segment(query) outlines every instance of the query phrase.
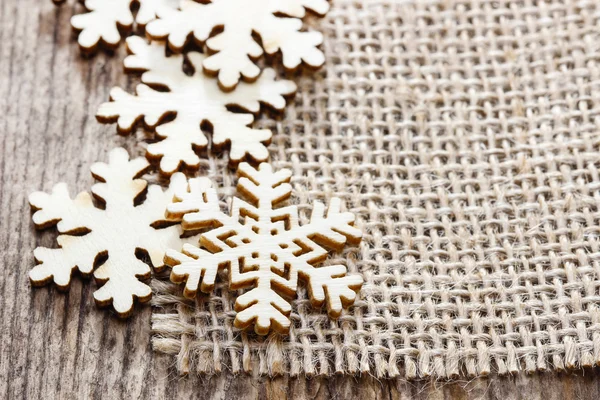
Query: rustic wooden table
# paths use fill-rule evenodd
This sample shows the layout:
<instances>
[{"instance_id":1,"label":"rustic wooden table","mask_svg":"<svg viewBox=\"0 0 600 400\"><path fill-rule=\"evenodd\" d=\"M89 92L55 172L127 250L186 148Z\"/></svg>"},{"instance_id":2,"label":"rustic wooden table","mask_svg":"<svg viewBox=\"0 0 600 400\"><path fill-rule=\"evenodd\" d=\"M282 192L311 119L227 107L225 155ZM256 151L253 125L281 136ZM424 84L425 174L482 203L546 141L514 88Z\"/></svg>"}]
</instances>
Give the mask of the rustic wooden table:
<instances>
[{"instance_id":1,"label":"rustic wooden table","mask_svg":"<svg viewBox=\"0 0 600 400\"><path fill-rule=\"evenodd\" d=\"M53 246L55 234L51 232L36 233L31 222L27 194L35 190L49 190L55 182L65 181L71 186L71 193L88 189L92 181L88 168L94 161L106 159L108 150L120 145L140 154L132 139L114 135L114 126L103 126L95 122L94 115L98 105L107 99L110 87L116 85L133 86L122 71L123 47L113 55L102 53L87 59L80 56L69 25L69 18L77 4L69 4L57 9L49 0L0 0L0 222L0 314L0 398L53 399L108 398L245 398L320 398L400 398L567 399L600 399L600 374L596 371L494 377L453 382L415 382L378 380L370 377L286 378L269 379L261 377L223 375L212 377L178 377L171 358L153 352L150 343L150 307L139 307L135 316L124 322L95 307L91 294L94 285L75 279L69 292L61 293L51 286L39 289L30 288L27 272L34 264L32 250L38 245Z\"/></svg>"}]
</instances>

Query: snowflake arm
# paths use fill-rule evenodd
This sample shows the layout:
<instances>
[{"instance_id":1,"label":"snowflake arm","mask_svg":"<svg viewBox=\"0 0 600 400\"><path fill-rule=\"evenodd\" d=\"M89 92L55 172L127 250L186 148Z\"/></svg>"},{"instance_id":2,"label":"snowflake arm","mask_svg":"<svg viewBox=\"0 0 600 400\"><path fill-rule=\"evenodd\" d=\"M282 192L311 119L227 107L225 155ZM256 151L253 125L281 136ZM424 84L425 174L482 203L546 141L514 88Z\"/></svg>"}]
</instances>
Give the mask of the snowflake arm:
<instances>
[{"instance_id":1,"label":"snowflake arm","mask_svg":"<svg viewBox=\"0 0 600 400\"><path fill-rule=\"evenodd\" d=\"M61 235L57 238L59 249L36 248L34 255L39 264L30 271L30 279L34 285L40 285L53 281L61 288L67 288L73 270L77 269L84 274L89 274L93 271L95 264L99 264L93 275L101 287L93 293L96 303L101 306L110 304L121 317L127 316L132 310L134 298L146 302L151 296L150 287L139 280L150 277L150 267L136 257L141 250L149 255L153 266L162 267L165 251L170 247L179 248L188 241L180 238L183 231L180 226L165 226L168 222L164 212L174 193L187 185L183 174L174 175L170 187L165 193L159 186L150 186L143 204L136 206L136 202L147 187L147 182L137 178L146 171L149 165L145 159L130 160L125 149L116 149L110 152L109 163L97 163L92 166L92 175L101 182L92 187L93 196L105 204L105 209L96 208L89 194L83 193L71 200L64 184L56 185L52 194L34 193L30 196L30 203L36 211L32 218L37 227L44 228L56 224Z\"/></svg>"},{"instance_id":2,"label":"snowflake arm","mask_svg":"<svg viewBox=\"0 0 600 400\"><path fill-rule=\"evenodd\" d=\"M123 149L119 148L110 152L109 157L109 163L96 163L91 166L91 172L93 177L100 182L92 186L92 192L95 198L105 203L106 208L110 211L113 208L125 207L132 208L136 199L147 188L147 181L138 178L148 171L149 165L146 161L140 158L129 161L129 154Z\"/></svg>"},{"instance_id":3,"label":"snowflake arm","mask_svg":"<svg viewBox=\"0 0 600 400\"><path fill-rule=\"evenodd\" d=\"M168 176L182 166L197 168L200 160L195 151L206 147L208 142L200 126L207 121L213 130L212 150L218 151L230 145L230 161L235 164L246 157L263 162L268 156L266 145L272 136L270 130L252 128L253 114L259 112L261 103L266 104L277 110L282 110L286 102L284 96L294 93L297 87L290 81L275 81L275 71L267 70L255 84L242 84L235 92L223 93L214 80L206 77L199 69L205 56L199 53L188 53L190 62L196 71L191 77L183 73L183 55L166 57L163 46L157 42L149 44L140 38L132 37L127 40L128 48L133 54L125 59L126 69L144 71L141 84L137 86L136 95L131 95L119 88L111 90L111 101L101 105L96 118L101 122L117 121L119 133L127 133L132 131L137 121L143 119L146 125L155 129L160 141L149 145L147 149L147 156L152 159L161 159L160 170ZM250 112L235 113L228 110L228 105L236 105ZM161 120L170 115L176 116L173 120L163 124ZM167 88L168 92L155 90L150 86L160 86Z\"/></svg>"},{"instance_id":4,"label":"snowflake arm","mask_svg":"<svg viewBox=\"0 0 600 400\"><path fill-rule=\"evenodd\" d=\"M184 296L188 298L194 298L199 288L203 293L209 293L213 290L218 270L223 266L221 263L208 252L190 244L185 244L181 253L173 250L166 251L165 259L165 263L172 266L170 278L173 283L181 283L185 282L184 292ZM197 262L201 257L202 263Z\"/></svg>"},{"instance_id":5,"label":"snowflake arm","mask_svg":"<svg viewBox=\"0 0 600 400\"><path fill-rule=\"evenodd\" d=\"M180 0L179 9L162 9L157 14L161 21L147 25L146 33L154 40L161 40L168 37L168 45L174 51L181 52L191 33L198 41L202 42L206 40L214 26L224 25L225 19L225 13L210 12L210 10L204 8L208 5L192 0Z\"/></svg>"},{"instance_id":6,"label":"snowflake arm","mask_svg":"<svg viewBox=\"0 0 600 400\"><path fill-rule=\"evenodd\" d=\"M135 297L141 302L147 302L151 296L151 290L148 285L140 281L140 279L148 279L151 275L150 267L136 257L134 253L118 253L118 260L114 257L110 258L93 273L96 281L101 287L94 292L93 296L97 305L101 307L105 307L112 304L115 311L121 316L127 316L132 310Z\"/></svg>"},{"instance_id":7,"label":"snowflake arm","mask_svg":"<svg viewBox=\"0 0 600 400\"><path fill-rule=\"evenodd\" d=\"M28 197L32 209L36 210L32 218L37 229L44 229L56 225L60 235L57 239L60 248L56 249L40 248L35 249L34 254L37 264L29 273L32 285L40 286L52 281L61 289L65 290L69 285L73 270L77 269L84 275L88 275L92 272L96 254L100 253L102 249L95 248L96 253L92 256L88 254L80 255L70 250L81 245L88 245L87 240L80 236L70 236L87 232L90 222L98 217L98 211L94 206L91 196L87 193L81 193L74 200L70 198L66 184L62 183L54 186L51 194L40 192L33 193Z\"/></svg>"},{"instance_id":8,"label":"snowflake arm","mask_svg":"<svg viewBox=\"0 0 600 400\"><path fill-rule=\"evenodd\" d=\"M195 178L190 180L186 190L180 191L174 194L172 203L167 206L166 217L171 220L180 220L183 229L187 231L222 225L231 218L220 210L217 194L210 179L206 178Z\"/></svg>"},{"instance_id":9,"label":"snowflake arm","mask_svg":"<svg viewBox=\"0 0 600 400\"><path fill-rule=\"evenodd\" d=\"M141 83L136 89L136 95L131 95L119 88L112 88L111 93L111 101L101 105L96 117L101 122L108 123L117 119L117 125L119 133L124 134L130 133L138 121L143 118L145 125L152 129L155 129L160 141L149 145L147 149L147 158L160 160L160 169L164 174L169 175L176 171L183 164L191 168L198 168L200 160L194 149L204 149L208 142L200 126L201 121L197 117L184 113L177 113L177 103L185 101L185 99L174 99L164 92L159 92ZM161 120L176 112L178 117L174 120L160 125Z\"/></svg>"},{"instance_id":10,"label":"snowflake arm","mask_svg":"<svg viewBox=\"0 0 600 400\"><path fill-rule=\"evenodd\" d=\"M29 197L29 201L32 209L36 210L32 218L37 229L44 229L51 226L57 225L58 231L62 233L80 233L85 231L85 227L96 217L96 210L93 204L91 196L87 193L80 193L74 200L70 198L66 184L61 183L54 186L51 194L40 192L32 193Z\"/></svg>"},{"instance_id":11,"label":"snowflake arm","mask_svg":"<svg viewBox=\"0 0 600 400\"><path fill-rule=\"evenodd\" d=\"M267 68L263 72L257 81L252 84L241 83L233 92L226 94L229 104L235 104L254 114L259 113L261 103L267 105L273 109L281 112L286 107L286 101L285 97L294 94L298 88L293 82L286 80L276 80L276 74L273 69ZM191 53L189 56L195 66L200 65L204 57L199 55L199 53Z\"/></svg>"},{"instance_id":12,"label":"snowflake arm","mask_svg":"<svg viewBox=\"0 0 600 400\"><path fill-rule=\"evenodd\" d=\"M165 46L161 43L149 43L143 38L137 36L133 36L126 39L126 44L129 54L124 60L124 66L126 71L131 72L142 72L141 81L148 85L157 85L175 91L183 90L189 83L189 78L183 71L184 56L180 54L177 54L167 57L165 53Z\"/></svg>"},{"instance_id":13,"label":"snowflake arm","mask_svg":"<svg viewBox=\"0 0 600 400\"><path fill-rule=\"evenodd\" d=\"M82 52L94 52L100 43L110 48L117 47L121 39L120 29L131 30L134 22L131 6L134 0L87 0L83 3L89 12L73 16L70 21L73 28L80 32L78 42ZM135 21L140 27L144 27L148 23L156 18L158 11L164 8L175 8L178 0L138 0L140 6ZM52 0L56 4L61 4L66 0Z\"/></svg>"},{"instance_id":14,"label":"snowflake arm","mask_svg":"<svg viewBox=\"0 0 600 400\"><path fill-rule=\"evenodd\" d=\"M263 54L263 50L269 54L282 53L284 66L288 69L295 69L303 61L308 65L315 68L322 66L324 62L323 53L317 48L324 40L319 32L305 32L301 31L305 10L309 9L320 15L324 15L329 9L329 3L325 0L258 0L252 3L252 9L248 9L248 2L244 0L213 0L206 5L190 0L182 0L179 10L167 9L159 10L157 19L148 24L146 31L152 39L167 39L170 47L176 52L180 52L191 35L197 42L205 43L212 54L203 61L204 71L218 76L219 83L224 90L233 90L242 78L246 81L254 81L260 75L260 70L254 61ZM253 33L257 33L261 38L262 48L253 38ZM213 29L222 26L223 30L211 36Z\"/></svg>"},{"instance_id":15,"label":"snowflake arm","mask_svg":"<svg viewBox=\"0 0 600 400\"><path fill-rule=\"evenodd\" d=\"M180 0L139 0L140 5L135 20L139 26L144 27L150 22L156 19L158 12L163 9L176 9Z\"/></svg>"},{"instance_id":16,"label":"snowflake arm","mask_svg":"<svg viewBox=\"0 0 600 400\"><path fill-rule=\"evenodd\" d=\"M131 29L133 24L133 16L129 8L130 4L130 0L86 0L85 7L90 11L87 13L73 16L71 19L71 24L75 30L81 31L78 38L78 42L81 49L86 52L93 52L100 42L110 48L118 47L121 37L118 27L122 27L126 29Z\"/></svg>"},{"instance_id":17,"label":"snowflake arm","mask_svg":"<svg viewBox=\"0 0 600 400\"><path fill-rule=\"evenodd\" d=\"M182 220L182 227L186 230L195 230L203 228L227 225L232 223L233 218L220 211L217 194L210 180L206 178L190 179L188 189L174 194L174 202L167 207L166 215L170 220ZM165 262L172 266L171 279L175 283L187 282L183 294L189 298L195 297L199 286L201 291L208 293L213 289L218 270L224 262L215 258L209 259L213 254L191 245L184 245L182 253L170 249L165 256ZM196 260L202 256L203 264L198 269Z\"/></svg>"},{"instance_id":18,"label":"snowflake arm","mask_svg":"<svg viewBox=\"0 0 600 400\"><path fill-rule=\"evenodd\" d=\"M283 56L283 64L286 69L290 70L294 70L303 62L313 68L317 68L323 65L325 60L324 55L318 47L323 41L323 35L319 32L310 31L306 32L300 31L302 25L300 20L289 18L283 19L270 16L266 19L257 30L263 41L263 46L266 53L272 55L280 51Z\"/></svg>"},{"instance_id":19,"label":"snowflake arm","mask_svg":"<svg viewBox=\"0 0 600 400\"><path fill-rule=\"evenodd\" d=\"M297 272L308 282L309 294L313 306L318 307L326 303L329 315L334 318L338 318L344 308L355 302L356 292L362 285L363 281L361 276L357 275L346 276L347 270L344 265L337 265L315 268L314 264L324 260L328 254L320 245L340 250L346 243L353 244L359 244L362 235L360 231L351 225L355 219L353 213L340 213L341 203L340 198L332 198L326 216L324 213L325 205L317 201L314 205L310 223L294 230L294 235L290 235L289 241L290 245L300 243L300 247L313 250L304 254L300 259L306 262L298 263Z\"/></svg>"},{"instance_id":20,"label":"snowflake arm","mask_svg":"<svg viewBox=\"0 0 600 400\"><path fill-rule=\"evenodd\" d=\"M319 16L324 16L329 10L330 6L327 0L285 0L281 1L274 2L275 11L291 17L300 18L304 18L307 10L311 10Z\"/></svg>"},{"instance_id":21,"label":"snowflake arm","mask_svg":"<svg viewBox=\"0 0 600 400\"><path fill-rule=\"evenodd\" d=\"M355 217L350 213L340 211L340 199L333 199L326 214L324 205L316 203L309 224L299 226L297 207L273 208L291 195L290 174L288 170L273 171L268 164L261 164L258 170L243 162L239 167L238 191L249 199L250 203L234 198L230 218L219 211L215 193L210 195L206 185L196 184L196 188L182 194L168 209L176 217L189 219L186 225L193 228L217 226L201 235L201 248L186 244L183 253L171 251L167 254L166 263L173 266L172 281L186 283L184 295L194 298L199 287L204 292L212 290L217 270L228 266L231 290L251 288L237 299L235 326L241 329L254 325L254 331L263 336L272 330L285 332L289 329L291 306L288 299L297 291L298 278L307 282L312 305L319 306L326 302L330 316L338 318L343 308L352 304L362 283L362 277L355 275L346 276L346 266L338 265L319 267L315 266L326 258L327 252L321 245L340 249L345 243L357 243L361 237L360 231L352 226Z\"/></svg>"}]
</instances>

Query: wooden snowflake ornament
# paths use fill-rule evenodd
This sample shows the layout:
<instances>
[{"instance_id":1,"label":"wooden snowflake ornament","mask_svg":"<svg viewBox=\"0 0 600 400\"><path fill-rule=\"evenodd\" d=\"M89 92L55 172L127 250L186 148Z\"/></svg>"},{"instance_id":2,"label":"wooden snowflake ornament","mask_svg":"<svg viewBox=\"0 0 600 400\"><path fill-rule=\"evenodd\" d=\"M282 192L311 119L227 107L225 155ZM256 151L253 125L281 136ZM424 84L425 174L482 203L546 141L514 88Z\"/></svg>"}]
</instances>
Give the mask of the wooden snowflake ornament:
<instances>
[{"instance_id":1,"label":"wooden snowflake ornament","mask_svg":"<svg viewBox=\"0 0 600 400\"><path fill-rule=\"evenodd\" d=\"M129 37L126 42L132 55L125 59L125 67L129 70L145 71L141 78L143 84L138 85L134 96L117 87L111 91L111 101L101 105L96 118L101 122L117 122L120 133L129 133L137 121L143 118L146 125L152 128L156 127L156 133L162 140L147 147L147 156L151 159L161 159L160 170L166 174L171 174L182 166L197 168L200 160L195 150L205 148L208 142L200 126L205 123L212 125L212 151L218 151L228 144L230 161L235 164L247 157L262 162L269 156L266 147L271 138L271 131L266 129L254 129L248 126L253 122L253 114L260 111L260 102L282 111L286 103L284 96L293 94L297 88L294 83L286 80L275 81L275 72L268 68L254 84L243 83L233 92L226 93L220 90L216 81L204 75L200 67L206 56L196 52L187 53L187 57L196 71L191 76L183 72L184 57L180 54L166 58L164 44L147 42L139 37ZM237 113L227 110L231 104L248 111ZM160 122L169 115L175 115L174 119L165 123ZM151 87L166 87L169 91L158 91Z\"/></svg>"},{"instance_id":2,"label":"wooden snowflake ornament","mask_svg":"<svg viewBox=\"0 0 600 400\"><path fill-rule=\"evenodd\" d=\"M190 36L198 42L204 43L212 55L203 60L202 64L207 72L217 74L221 86L226 90L231 90L237 85L241 77L248 81L254 80L259 76L260 70L254 61L265 52L270 55L280 52L283 56L283 65L288 69L295 69L301 62L305 62L308 66L317 68L324 64L324 55L318 48L324 39L321 33L301 30L306 10L310 10L319 15L324 15L329 9L329 3L325 0L217 0L197 2L192 0L182 0L179 10L161 9L158 13L159 18L148 24L146 32L153 39L167 39L171 49L177 52L181 51ZM260 38L260 46L252 35L257 34Z\"/></svg>"},{"instance_id":3,"label":"wooden snowflake ornament","mask_svg":"<svg viewBox=\"0 0 600 400\"><path fill-rule=\"evenodd\" d=\"M229 267L230 289L252 288L236 299L235 305L236 315L234 325L242 329L253 325L256 334L265 335L271 330L285 332L289 331L291 306L287 298L295 294L299 278L306 281L311 302L316 308L326 302L330 317L339 317L343 307L352 304L363 281L360 275L346 275L347 269L342 265L315 267L326 258L328 253L321 245L336 249L342 248L345 243L359 243L362 233L352 226L355 216L347 212L340 212L340 199L332 199L326 214L323 203L315 203L310 222L300 227L297 206L273 207L291 195L291 186L287 183L292 173L288 170L273 171L270 165L262 163L257 170L246 163L241 163L238 170L239 175L238 190L250 200L252 204L234 197L230 216L220 211L216 193L207 179L191 179L188 191L176 192L175 202L167 207L167 217L182 220L183 229L215 228L200 236L201 249L191 244L183 245L183 252L168 250L164 261L172 267L171 280L176 283L185 282L184 296L194 298L198 290L209 292L213 289L218 269Z\"/></svg>"},{"instance_id":4,"label":"wooden snowflake ornament","mask_svg":"<svg viewBox=\"0 0 600 400\"><path fill-rule=\"evenodd\" d=\"M91 274L96 264L100 264L93 274L97 282L102 285L94 294L95 301L99 306L111 304L120 317L126 317L132 310L134 297L143 302L151 298L151 288L138 279L150 278L151 268L135 256L141 251L146 252L155 268L162 268L165 251L169 248L179 248L188 241L197 242L197 238L181 239L182 227L171 223L164 216L166 206L172 201L174 192L184 190L187 186L186 177L180 173L173 176L168 191L163 191L159 186L153 185L147 188L147 181L138 178L149 168L148 162L142 158L129 161L129 156L124 149L119 148L111 151L108 164L97 163L92 166L92 175L101 182L92 187L93 196L105 204L105 209L96 208L88 192L82 192L74 199L70 198L66 184L57 184L51 194L37 192L30 195L29 200L33 209L37 210L33 215L33 220L37 228L41 229L56 225L60 234L57 239L59 248L53 249L39 247L34 250L35 259L39 264L30 271L30 280L35 287L54 281L59 288L66 289L70 283L72 272L77 270L84 275ZM147 189L147 196L141 205L133 204Z\"/></svg>"},{"instance_id":5,"label":"wooden snowflake ornament","mask_svg":"<svg viewBox=\"0 0 600 400\"><path fill-rule=\"evenodd\" d=\"M100 43L109 48L117 47L121 39L121 30L132 30L134 18L131 8L133 3L139 3L139 9L135 18L135 22L140 28L156 18L159 9L173 9L177 7L178 0L86 0L82 1L89 12L73 16L70 23L76 31L81 31L78 37L78 42L81 50L87 53L94 52ZM56 4L61 4L66 0L52 0Z\"/></svg>"}]
</instances>

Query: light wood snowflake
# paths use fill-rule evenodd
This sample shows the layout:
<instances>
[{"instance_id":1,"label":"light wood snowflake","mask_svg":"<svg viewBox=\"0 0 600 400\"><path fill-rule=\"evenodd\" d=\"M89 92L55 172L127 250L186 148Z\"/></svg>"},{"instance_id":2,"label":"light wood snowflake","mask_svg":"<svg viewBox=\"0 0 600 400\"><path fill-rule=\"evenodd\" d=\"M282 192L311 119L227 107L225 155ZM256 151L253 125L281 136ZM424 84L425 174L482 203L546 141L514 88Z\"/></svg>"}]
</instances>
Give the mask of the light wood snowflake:
<instances>
[{"instance_id":1,"label":"light wood snowflake","mask_svg":"<svg viewBox=\"0 0 600 400\"><path fill-rule=\"evenodd\" d=\"M142 28L155 18L160 9L173 9L177 7L178 0L84 0L83 2L88 12L73 16L70 21L74 29L81 31L78 37L78 43L83 52L94 52L100 43L109 48L117 47L121 39L121 30L132 30L134 23L134 18L131 8L133 3L139 3L139 8L135 20L138 28ZM66 0L52 0L56 4L61 4Z\"/></svg>"},{"instance_id":2,"label":"light wood snowflake","mask_svg":"<svg viewBox=\"0 0 600 400\"><path fill-rule=\"evenodd\" d=\"M235 91L227 93L220 90L216 81L204 75L201 68L205 55L195 52L186 54L196 73L190 75L185 74L183 70L184 57L180 54L166 57L164 44L147 42L140 37L129 37L126 42L132 55L125 59L125 67L129 70L147 71L141 77L143 84L137 86L136 95L132 95L119 88L111 90L111 101L101 105L96 118L102 122L118 121L118 128L121 133L130 132L138 120L143 118L146 125L152 128L156 127L156 133L162 140L147 147L147 156L152 159L161 159L160 170L166 174L171 174L183 165L194 168L198 167L200 160L195 150L205 148L208 142L200 126L206 122L212 127L212 150L217 151L228 145L230 146L229 158L235 164L247 157L261 162L268 158L267 144L273 135L269 129L254 129L248 126L254 121L253 113L260 112L261 102L282 111L286 104L285 96L295 92L297 85L287 80L275 81L275 71L267 69L256 82L251 84L243 83ZM235 105L247 111L238 113L227 110L229 105ZM171 114L176 116L170 122L162 123L163 119ZM170 89L161 91L151 88L156 86Z\"/></svg>"},{"instance_id":3,"label":"light wood snowflake","mask_svg":"<svg viewBox=\"0 0 600 400\"><path fill-rule=\"evenodd\" d=\"M167 39L172 50L179 52L191 36L200 43L205 43L212 55L203 60L204 70L218 75L219 82L225 90L230 90L237 85L241 77L250 82L258 77L260 70L253 60L261 56L265 52L270 55L280 52L283 56L283 65L288 69L295 69L302 61L311 67L321 67L324 62L324 55L317 47L323 42L322 33L311 31L302 31L302 19L307 9L323 16L329 9L329 3L325 0L217 0L198 2L191 0L182 0L179 10L169 9L162 9L157 12L160 18L149 23L145 32L153 39ZM253 36L255 32L260 38L260 45Z\"/></svg>"},{"instance_id":4,"label":"light wood snowflake","mask_svg":"<svg viewBox=\"0 0 600 400\"><path fill-rule=\"evenodd\" d=\"M175 225L164 217L166 207L172 200L174 191L186 190L187 181L182 173L173 175L168 190L164 191L157 185L148 186L146 180L138 179L150 166L144 158L131 160L124 149L119 148L111 151L108 164L96 163L91 168L93 176L101 182L92 187L92 195L105 204L105 209L96 208L89 193L83 191L74 199L70 198L66 184L56 184L51 194L36 192L29 196L30 205L37 211L33 214L33 220L37 228L42 229L56 225L60 234L57 239L59 248L54 249L39 247L34 250L34 257L39 264L30 271L30 280L35 287L53 281L60 289L66 289L70 284L72 272L76 270L85 275L93 274L97 282L102 286L94 292L94 299L99 306L111 305L121 318L129 315L132 310L134 298L144 302L151 298L151 288L139 280L150 278L151 268L135 255L141 251L146 252L156 270L162 268L165 251L169 248L180 248L186 242L197 242L198 238L181 239L182 231L181 225ZM147 189L146 199L139 205L133 204Z\"/></svg>"},{"instance_id":5,"label":"light wood snowflake","mask_svg":"<svg viewBox=\"0 0 600 400\"><path fill-rule=\"evenodd\" d=\"M200 243L202 248L189 244L183 245L183 252L169 250L164 261L172 266L171 279L174 283L185 282L184 296L194 298L199 290L208 293L213 289L218 270L225 267L229 268L230 289L252 288L236 299L235 305L236 315L235 326L242 329L253 325L256 333L263 335L273 329L283 333L289 330L291 306L288 298L296 293L299 278L306 281L311 302L315 307L327 303L329 315L335 318L341 314L343 307L352 304L363 281L361 275L346 275L347 269L344 265L318 266L329 254L321 245L336 249L342 248L347 243L359 243L362 233L352 225L355 218L353 214L340 211L341 200L333 197L326 214L324 204L316 201L309 223L300 227L297 206L273 207L291 195L291 186L287 183L292 173L288 170L273 171L270 165L262 163L257 170L243 162L238 169L239 176L238 189L252 204L234 197L230 216L220 211L216 192L207 178L191 179L187 191L176 192L175 202L167 207L167 216L172 219L182 219L182 226L187 230L211 227L215 228L201 235Z\"/></svg>"}]
</instances>

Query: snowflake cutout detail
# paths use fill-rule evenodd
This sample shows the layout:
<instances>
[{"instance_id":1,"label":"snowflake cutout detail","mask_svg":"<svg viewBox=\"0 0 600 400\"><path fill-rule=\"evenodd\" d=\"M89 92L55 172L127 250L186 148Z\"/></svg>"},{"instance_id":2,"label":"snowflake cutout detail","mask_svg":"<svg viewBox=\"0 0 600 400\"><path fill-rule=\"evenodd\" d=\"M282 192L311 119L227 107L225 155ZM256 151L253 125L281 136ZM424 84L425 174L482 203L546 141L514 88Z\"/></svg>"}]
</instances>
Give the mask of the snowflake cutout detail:
<instances>
[{"instance_id":1,"label":"snowflake cutout detail","mask_svg":"<svg viewBox=\"0 0 600 400\"><path fill-rule=\"evenodd\" d=\"M184 190L187 185L186 177L180 172L172 177L169 189L164 191L157 185L147 186L147 181L138 178L148 169L149 163L141 157L130 161L127 152L121 148L111 151L108 164L96 163L91 168L92 174L99 182L92 187L92 196L105 203L105 209L96 208L89 193L83 191L74 199L70 198L66 184L62 183L55 185L51 194L36 192L30 195L29 201L33 209L37 210L33 215L33 220L37 228L42 229L56 225L60 234L57 239L59 248L53 249L40 247L35 249L34 256L38 264L29 273L33 286L40 286L53 281L61 289L66 289L70 284L72 272L77 269L83 275L93 274L97 282L102 285L93 295L98 306L112 305L121 318L128 316L132 310L134 297L143 302L151 298L151 288L138 279L150 278L151 269L135 255L141 251L147 252L154 268L162 269L165 252L168 248L180 248L186 242L197 242L197 238L182 239L183 228L167 220L164 215L167 205L172 201L174 192ZM134 203L147 189L147 195L142 204L135 206ZM100 264L95 271L95 264Z\"/></svg>"},{"instance_id":2,"label":"snowflake cutout detail","mask_svg":"<svg viewBox=\"0 0 600 400\"><path fill-rule=\"evenodd\" d=\"M218 75L218 79L223 89L232 90L242 77L249 82L258 77L260 70L253 60L265 53L272 55L280 51L283 56L283 66L288 69L296 69L303 60L310 67L318 68L324 64L324 55L317 47L323 42L322 33L310 31L301 31L303 18L308 10L322 16L329 10L329 3L325 0L241 0L213 0L209 2L198 2L191 0L182 0L179 10L169 9L162 9L157 12L159 18L149 23L145 32L153 39L168 39L169 47L176 52L180 52L191 35L199 43L205 43L211 55L203 61L205 71ZM253 34L259 35L262 46L254 39Z\"/></svg>"},{"instance_id":3,"label":"snowflake cutout detail","mask_svg":"<svg viewBox=\"0 0 600 400\"><path fill-rule=\"evenodd\" d=\"M238 190L251 200L252 204L234 197L230 216L220 211L216 192L207 178L190 179L188 191L176 193L174 203L167 207L167 217L182 220L183 229L190 230L210 227L215 228L201 235L200 240L201 248L188 244L183 245L183 252L168 250L164 261L172 267L171 280L176 283L185 282L184 296L194 298L199 290L208 293L213 289L218 270L228 266L230 289L252 288L236 299L235 308L237 312L234 325L241 329L254 325L256 334L265 335L272 329L283 333L289 331L291 306L286 298L295 295L299 278L306 281L311 302L315 307L327 303L329 315L334 318L340 315L343 307L352 305L363 282L361 275L346 275L347 269L342 265L315 267L329 255L322 245L336 249L342 248L346 242L357 244L363 235L352 224L355 218L353 214L340 211L341 199L333 198L325 215L325 205L316 201L309 223L300 227L297 206L273 207L291 195L290 170L274 172L269 164L262 163L257 170L243 162L239 167Z\"/></svg>"},{"instance_id":4,"label":"snowflake cutout detail","mask_svg":"<svg viewBox=\"0 0 600 400\"><path fill-rule=\"evenodd\" d=\"M120 30L131 30L134 23L134 17L131 9L132 3L139 3L139 9L135 18L135 22L139 27L143 27L156 18L158 12L162 9L176 9L179 0L85 0L84 4L88 12L71 17L71 24L76 31L81 31L78 37L78 42L81 50L88 53L95 51L100 43L109 48L116 48L121 40ZM56 4L61 4L66 0L52 0Z\"/></svg>"},{"instance_id":5,"label":"snowflake cutout detail","mask_svg":"<svg viewBox=\"0 0 600 400\"><path fill-rule=\"evenodd\" d=\"M288 80L275 81L275 72L268 68L254 84L242 84L233 92L223 92L215 80L204 75L199 67L205 58L202 53L193 52L186 54L195 71L191 76L183 73L184 55L165 56L165 47L159 43L148 43L140 37L129 37L126 42L132 54L125 59L125 69L143 71L141 79L143 83L137 86L136 95L131 95L119 88L111 90L111 101L101 105L96 118L101 122L118 122L118 128L121 133L131 132L136 122L143 118L146 125L155 129L160 141L147 146L147 156L151 159L161 159L160 171L168 175L183 166L198 168L200 160L195 150L207 147L208 141L200 126L207 123L212 127L212 150L217 151L229 144L230 148L229 156L232 164L236 164L245 157L261 162L268 158L267 145L273 135L269 129L254 129L248 126L254 121L253 113L259 113L262 102L281 112L286 104L285 96L295 92L297 86ZM227 107L233 105L248 111L239 113L230 111ZM175 115L174 119L165 123L160 122L169 115ZM150 86L168 88L168 92L155 90Z\"/></svg>"}]
</instances>

